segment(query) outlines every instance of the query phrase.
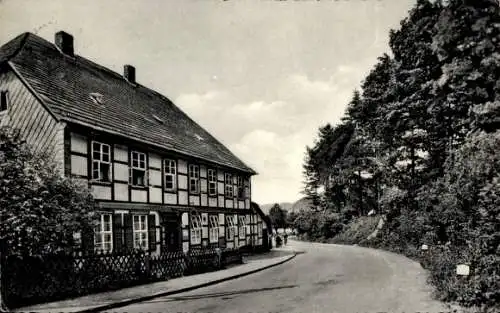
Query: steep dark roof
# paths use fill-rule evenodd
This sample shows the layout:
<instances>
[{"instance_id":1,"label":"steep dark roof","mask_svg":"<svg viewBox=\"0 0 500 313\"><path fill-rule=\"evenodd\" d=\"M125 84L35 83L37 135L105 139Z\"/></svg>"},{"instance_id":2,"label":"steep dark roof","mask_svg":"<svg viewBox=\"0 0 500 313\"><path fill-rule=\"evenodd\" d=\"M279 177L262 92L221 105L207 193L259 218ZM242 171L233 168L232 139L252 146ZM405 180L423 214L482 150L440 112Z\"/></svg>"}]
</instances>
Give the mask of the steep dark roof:
<instances>
[{"instance_id":1,"label":"steep dark roof","mask_svg":"<svg viewBox=\"0 0 500 313\"><path fill-rule=\"evenodd\" d=\"M269 216L265 214L257 203L253 202L251 202L251 209L255 211L262 219L267 225L267 228L271 230L272 230L272 224Z\"/></svg>"},{"instance_id":2,"label":"steep dark roof","mask_svg":"<svg viewBox=\"0 0 500 313\"><path fill-rule=\"evenodd\" d=\"M61 53L55 45L36 35L29 33L25 33L8 42L0 48L0 64L7 61L28 84L55 115L61 120L98 128L111 133L115 133L155 146L195 157L252 174L257 174L233 154L227 148L191 119L168 99L160 94L139 84L131 84L121 75L80 56L69 57ZM92 99L91 94L102 95L102 105Z\"/></svg>"}]
</instances>

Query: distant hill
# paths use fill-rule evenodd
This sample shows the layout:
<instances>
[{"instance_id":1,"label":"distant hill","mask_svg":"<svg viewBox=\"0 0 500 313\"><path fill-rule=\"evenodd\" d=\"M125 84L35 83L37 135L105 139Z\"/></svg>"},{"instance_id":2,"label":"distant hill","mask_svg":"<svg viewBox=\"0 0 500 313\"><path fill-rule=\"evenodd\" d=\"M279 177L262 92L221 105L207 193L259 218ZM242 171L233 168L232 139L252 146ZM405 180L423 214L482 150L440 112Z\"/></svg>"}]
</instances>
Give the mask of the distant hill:
<instances>
[{"instance_id":1,"label":"distant hill","mask_svg":"<svg viewBox=\"0 0 500 313\"><path fill-rule=\"evenodd\" d=\"M302 210L309 210L312 206L312 201L308 199L305 197L302 198L294 203L289 212L298 212Z\"/></svg>"},{"instance_id":2,"label":"distant hill","mask_svg":"<svg viewBox=\"0 0 500 313\"><path fill-rule=\"evenodd\" d=\"M270 203L272 204L265 204L259 205L263 212L267 215L268 215L270 210L275 203ZM289 210L293 205L295 203L285 202L281 202L283 203L278 203L282 209L289 211Z\"/></svg>"},{"instance_id":3,"label":"distant hill","mask_svg":"<svg viewBox=\"0 0 500 313\"><path fill-rule=\"evenodd\" d=\"M310 208L311 204L310 200L309 200L304 197L293 203L287 202L278 203L282 209L286 210L290 213L291 212L298 212L301 210L306 210ZM270 203L272 204L265 204L259 205L262 210L266 215L270 213L269 212L271 208L275 203Z\"/></svg>"}]
</instances>

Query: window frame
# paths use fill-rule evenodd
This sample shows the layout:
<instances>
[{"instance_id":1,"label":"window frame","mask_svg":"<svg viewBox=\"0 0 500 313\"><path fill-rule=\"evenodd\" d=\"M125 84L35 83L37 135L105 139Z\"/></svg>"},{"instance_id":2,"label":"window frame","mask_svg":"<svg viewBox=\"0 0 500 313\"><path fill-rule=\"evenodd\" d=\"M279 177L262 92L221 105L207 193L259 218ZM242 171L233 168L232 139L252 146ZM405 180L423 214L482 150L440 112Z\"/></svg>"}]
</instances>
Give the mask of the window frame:
<instances>
[{"instance_id":1,"label":"window frame","mask_svg":"<svg viewBox=\"0 0 500 313\"><path fill-rule=\"evenodd\" d=\"M101 213L99 218L99 222L94 232L94 251L104 253L111 253L113 250L113 217L111 213ZM106 229L105 224L108 224L110 230L104 230ZM109 240L105 240L106 235L109 235ZM105 222L105 217L109 218L108 222ZM109 249L105 248L107 243L109 244ZM99 237L100 241L95 240Z\"/></svg>"},{"instance_id":2,"label":"window frame","mask_svg":"<svg viewBox=\"0 0 500 313\"><path fill-rule=\"evenodd\" d=\"M226 220L226 224L225 226L227 230L226 235L226 240L233 241L234 241L236 233L236 227L234 223L234 215L225 215Z\"/></svg>"},{"instance_id":3,"label":"window frame","mask_svg":"<svg viewBox=\"0 0 500 313\"><path fill-rule=\"evenodd\" d=\"M190 244L193 245L197 245L201 244L202 240L202 225L201 214L197 213L195 214L191 214L190 219Z\"/></svg>"},{"instance_id":4,"label":"window frame","mask_svg":"<svg viewBox=\"0 0 500 313\"><path fill-rule=\"evenodd\" d=\"M111 150L111 145L98 141L92 140L91 143L91 180L96 182L107 183L112 183L112 173ZM101 172L102 164L108 165L108 180L103 180L103 177L101 177ZM104 161L104 155L103 146L108 148L107 156L108 154L108 161ZM94 150L94 146L95 144L99 145L99 151ZM99 153L99 159L95 159L94 153ZM98 178L96 178L93 176L97 169ZM95 168L96 162L97 164L97 168Z\"/></svg>"},{"instance_id":5,"label":"window frame","mask_svg":"<svg viewBox=\"0 0 500 313\"><path fill-rule=\"evenodd\" d=\"M217 186L218 182L217 171L214 169L208 169L207 172L207 178L208 184L207 191L209 196L216 196L217 194ZM212 186L213 188L213 189L211 188ZM212 172L212 176L211 174Z\"/></svg>"},{"instance_id":6,"label":"window frame","mask_svg":"<svg viewBox=\"0 0 500 313\"><path fill-rule=\"evenodd\" d=\"M199 194L200 192L200 166L196 164L189 164L188 169L188 190L190 194ZM195 189L196 190L192 190L192 182L194 183Z\"/></svg>"},{"instance_id":7,"label":"window frame","mask_svg":"<svg viewBox=\"0 0 500 313\"><path fill-rule=\"evenodd\" d=\"M246 238L246 223L245 218L247 217L239 215L238 218L238 237L243 239ZM242 234L243 231L243 236L241 236Z\"/></svg>"},{"instance_id":8,"label":"window frame","mask_svg":"<svg viewBox=\"0 0 500 313\"><path fill-rule=\"evenodd\" d=\"M241 200L244 199L245 199L245 191L244 180L243 176L239 175L237 177L237 198Z\"/></svg>"},{"instance_id":9,"label":"window frame","mask_svg":"<svg viewBox=\"0 0 500 313\"><path fill-rule=\"evenodd\" d=\"M163 169L164 181L164 190L167 191L176 191L177 187L177 164L176 160L172 159L164 159L163 161L164 171ZM167 187L167 176L172 178L172 187L170 188ZM171 173L170 171L174 170ZM169 172L167 172L167 168L168 170Z\"/></svg>"},{"instance_id":10,"label":"window frame","mask_svg":"<svg viewBox=\"0 0 500 313\"><path fill-rule=\"evenodd\" d=\"M134 214L132 217L133 242L133 248L137 250L141 250L145 251L149 250L149 241L148 222L148 215L146 214ZM139 241L144 242L144 247L139 246L137 243L136 238L136 234L144 234L144 238L140 238L143 236L139 236ZM139 218L139 221L138 225L144 225L144 229L140 227L138 230L136 227L136 218ZM141 218L144 218L144 221L141 221Z\"/></svg>"},{"instance_id":11,"label":"window frame","mask_svg":"<svg viewBox=\"0 0 500 313\"><path fill-rule=\"evenodd\" d=\"M143 152L140 152L135 150L131 150L130 155L130 171L129 178L130 182L128 183L132 186L137 187L147 188L149 184L148 183L147 154ZM143 183L142 185L138 184L134 184L134 170L137 171L142 171L144 172L143 179ZM137 165L134 165L134 158L135 154L137 157ZM144 163L144 167L140 166L142 161ZM140 156L144 156L144 160L141 160Z\"/></svg>"},{"instance_id":12,"label":"window frame","mask_svg":"<svg viewBox=\"0 0 500 313\"><path fill-rule=\"evenodd\" d=\"M234 192L233 187L234 189L233 177L231 173L225 173L224 176L224 186L225 186L224 190L224 194L226 198L234 198Z\"/></svg>"},{"instance_id":13,"label":"window frame","mask_svg":"<svg viewBox=\"0 0 500 313\"><path fill-rule=\"evenodd\" d=\"M219 239L219 224L218 215L209 215L209 242L212 243L217 243Z\"/></svg>"},{"instance_id":14,"label":"window frame","mask_svg":"<svg viewBox=\"0 0 500 313\"><path fill-rule=\"evenodd\" d=\"M3 113L8 111L10 106L10 102L9 91L7 90L3 90L1 91L0 92L0 113ZM5 106L5 108L2 107Z\"/></svg>"}]
</instances>

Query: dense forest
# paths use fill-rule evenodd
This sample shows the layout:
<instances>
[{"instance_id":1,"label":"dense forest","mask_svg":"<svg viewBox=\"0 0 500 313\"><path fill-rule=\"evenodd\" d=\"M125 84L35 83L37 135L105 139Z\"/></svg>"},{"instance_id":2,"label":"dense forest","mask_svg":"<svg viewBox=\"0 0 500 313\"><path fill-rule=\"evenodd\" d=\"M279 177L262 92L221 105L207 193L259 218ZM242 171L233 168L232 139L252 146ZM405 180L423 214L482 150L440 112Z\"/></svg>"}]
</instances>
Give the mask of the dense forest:
<instances>
[{"instance_id":1,"label":"dense forest","mask_svg":"<svg viewBox=\"0 0 500 313\"><path fill-rule=\"evenodd\" d=\"M376 238L359 243L392 250L417 258L431 271L431 278L445 300L458 300L461 304L492 307L500 303L500 31L500 7L496 0L460 0L438 1L418 0L398 29L389 33L390 52L381 56L352 97L342 120L334 125L325 125L319 128L318 139L307 149L304 167L305 193L314 203L314 207L297 215L293 225L305 239L314 240L333 238L363 216L376 214L385 221ZM470 265L472 274L465 279L456 278L455 267L460 262ZM424 257L419 248L424 244L431 248Z\"/></svg>"}]
</instances>

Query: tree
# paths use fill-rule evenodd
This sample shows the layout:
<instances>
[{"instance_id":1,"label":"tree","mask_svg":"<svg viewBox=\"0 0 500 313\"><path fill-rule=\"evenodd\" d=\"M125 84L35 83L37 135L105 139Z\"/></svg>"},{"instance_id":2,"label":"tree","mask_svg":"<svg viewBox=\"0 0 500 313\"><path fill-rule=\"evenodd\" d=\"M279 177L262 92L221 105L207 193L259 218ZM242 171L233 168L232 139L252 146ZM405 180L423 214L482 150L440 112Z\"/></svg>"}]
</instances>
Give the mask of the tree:
<instances>
[{"instance_id":1,"label":"tree","mask_svg":"<svg viewBox=\"0 0 500 313\"><path fill-rule=\"evenodd\" d=\"M305 185L304 192L308 198L312 200L313 204L317 207L320 203L320 197L318 194L318 189L325 184L328 178L328 173L329 161L328 154L334 137L332 125L328 124L319 128L318 139L312 148L306 147L306 157L303 169L304 167Z\"/></svg>"},{"instance_id":2,"label":"tree","mask_svg":"<svg viewBox=\"0 0 500 313\"><path fill-rule=\"evenodd\" d=\"M288 213L286 219L286 223L287 227L290 226L294 227L295 223L296 218L297 220L298 214L299 213L292 211Z\"/></svg>"},{"instance_id":3,"label":"tree","mask_svg":"<svg viewBox=\"0 0 500 313\"><path fill-rule=\"evenodd\" d=\"M286 211L282 209L280 205L276 203L271 208L269 214L271 221L272 224L274 228L282 228L286 227Z\"/></svg>"},{"instance_id":4,"label":"tree","mask_svg":"<svg viewBox=\"0 0 500 313\"><path fill-rule=\"evenodd\" d=\"M93 199L88 189L67 178L63 177L58 171L50 156L32 153L27 145L23 143L17 132L4 126L0 131L0 241L3 253L25 256L34 256L71 250L76 243L73 235L78 232L87 232L92 229L94 204Z\"/></svg>"},{"instance_id":5,"label":"tree","mask_svg":"<svg viewBox=\"0 0 500 313\"><path fill-rule=\"evenodd\" d=\"M434 96L439 101L438 110L434 110L447 117L445 126L447 145L451 151L460 145L471 129L469 113L474 106L481 105L499 100L500 85L498 82L500 78L500 64L498 44L500 40L500 10L497 0L487 0L470 1L462 0L450 0L440 13L439 19L435 26L436 31L433 40L433 48L441 63L442 75L435 83L434 90Z\"/></svg>"}]
</instances>

